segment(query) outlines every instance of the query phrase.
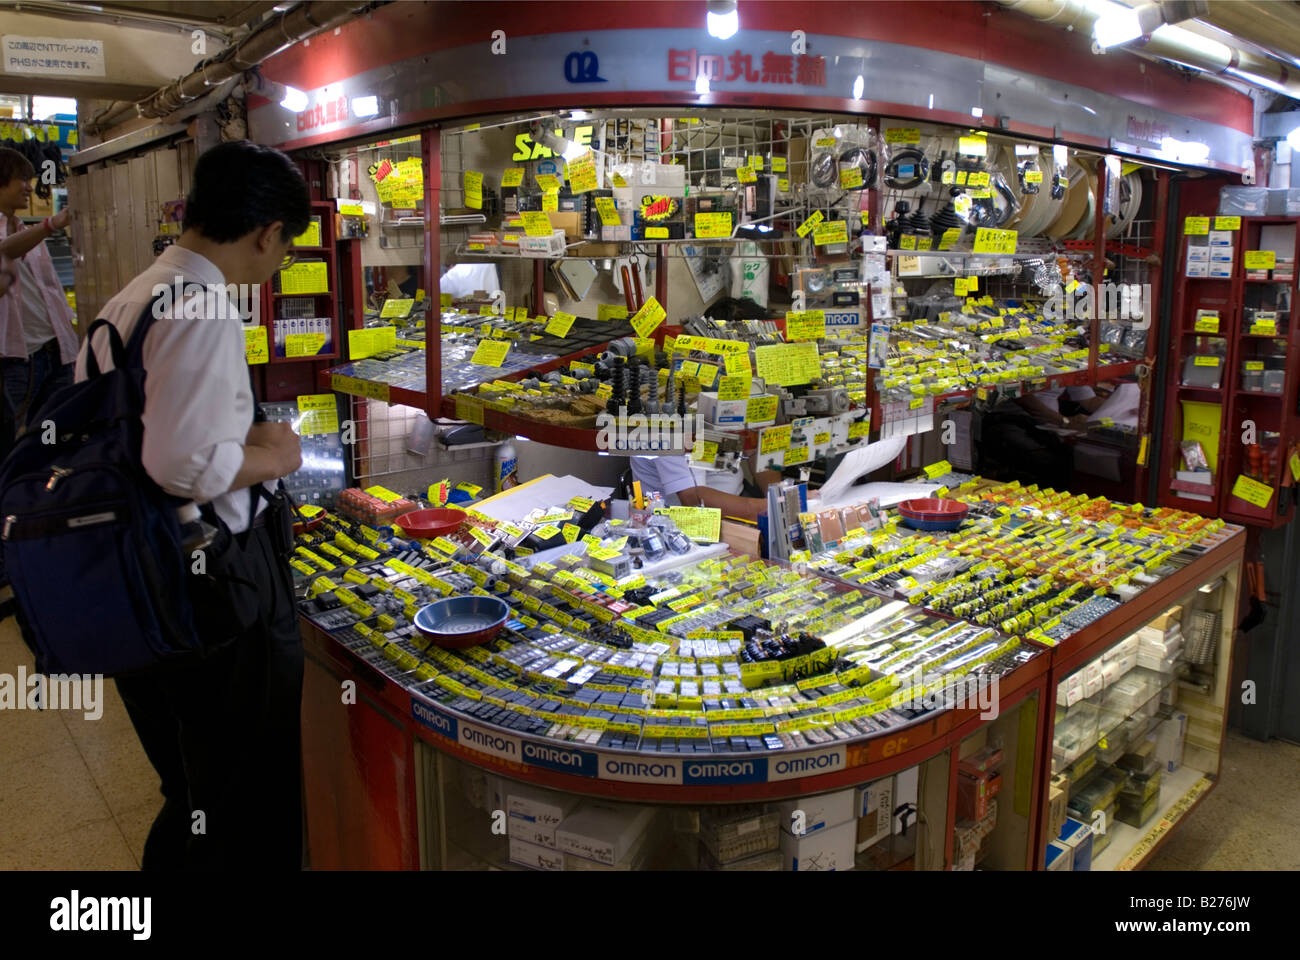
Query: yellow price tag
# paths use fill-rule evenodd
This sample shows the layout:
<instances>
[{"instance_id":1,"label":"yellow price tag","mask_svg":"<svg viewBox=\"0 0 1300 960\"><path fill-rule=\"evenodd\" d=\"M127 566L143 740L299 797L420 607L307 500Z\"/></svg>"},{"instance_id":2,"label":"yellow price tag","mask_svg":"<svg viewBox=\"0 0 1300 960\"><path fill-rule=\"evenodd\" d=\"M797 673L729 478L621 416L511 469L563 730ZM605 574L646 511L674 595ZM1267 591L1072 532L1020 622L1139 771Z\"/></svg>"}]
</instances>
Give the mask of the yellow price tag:
<instances>
[{"instance_id":1,"label":"yellow price tag","mask_svg":"<svg viewBox=\"0 0 1300 960\"><path fill-rule=\"evenodd\" d=\"M1235 231L1240 230L1241 224L1241 216L1217 216L1214 221L1214 229L1217 231Z\"/></svg>"},{"instance_id":2,"label":"yellow price tag","mask_svg":"<svg viewBox=\"0 0 1300 960\"><path fill-rule=\"evenodd\" d=\"M269 350L267 329L260 325L255 327L244 327L246 362L250 365L269 363Z\"/></svg>"},{"instance_id":3,"label":"yellow price tag","mask_svg":"<svg viewBox=\"0 0 1300 960\"><path fill-rule=\"evenodd\" d=\"M1244 252L1244 267L1249 270L1270 269L1275 269L1275 251L1269 250L1264 251L1256 250L1249 250Z\"/></svg>"},{"instance_id":4,"label":"yellow price tag","mask_svg":"<svg viewBox=\"0 0 1300 960\"><path fill-rule=\"evenodd\" d=\"M553 231L550 221L545 212L525 211L520 213L527 235L537 237L550 236Z\"/></svg>"},{"instance_id":5,"label":"yellow price tag","mask_svg":"<svg viewBox=\"0 0 1300 960\"><path fill-rule=\"evenodd\" d=\"M471 362L480 365L495 367L501 366L508 352L510 345L510 341L502 340L482 340L471 358Z\"/></svg>"},{"instance_id":6,"label":"yellow price tag","mask_svg":"<svg viewBox=\"0 0 1300 960\"><path fill-rule=\"evenodd\" d=\"M746 409L746 422L752 424L770 422L775 419L778 405L778 397L766 396L751 397L748 401Z\"/></svg>"},{"instance_id":7,"label":"yellow price tag","mask_svg":"<svg viewBox=\"0 0 1300 960\"><path fill-rule=\"evenodd\" d=\"M519 187L522 183L525 171L524 167L513 167L505 170L502 176L501 185L504 187Z\"/></svg>"},{"instance_id":8,"label":"yellow price tag","mask_svg":"<svg viewBox=\"0 0 1300 960\"><path fill-rule=\"evenodd\" d=\"M1210 217L1189 216L1185 218L1184 235L1207 235L1210 227Z\"/></svg>"},{"instance_id":9,"label":"yellow price tag","mask_svg":"<svg viewBox=\"0 0 1300 960\"><path fill-rule=\"evenodd\" d=\"M601 220L602 225L607 226L616 226L620 225L621 221L615 202L611 197L600 197L595 200L598 214Z\"/></svg>"},{"instance_id":10,"label":"yellow price tag","mask_svg":"<svg viewBox=\"0 0 1300 960\"><path fill-rule=\"evenodd\" d=\"M666 311L658 302L656 298L650 297L631 319L631 324L638 337L646 337L660 325L666 317Z\"/></svg>"},{"instance_id":11,"label":"yellow price tag","mask_svg":"<svg viewBox=\"0 0 1300 960\"><path fill-rule=\"evenodd\" d=\"M600 322L606 322L616 320L627 320L628 314L626 306L607 304L599 304L597 319Z\"/></svg>"},{"instance_id":12,"label":"yellow price tag","mask_svg":"<svg viewBox=\"0 0 1300 960\"><path fill-rule=\"evenodd\" d=\"M732 216L730 212L706 212L695 214L695 226L694 230L696 238L729 238L732 230Z\"/></svg>"},{"instance_id":13,"label":"yellow price tag","mask_svg":"<svg viewBox=\"0 0 1300 960\"><path fill-rule=\"evenodd\" d=\"M847 243L847 221L840 220L821 223L816 224L813 231L814 245L819 246L830 245L840 243Z\"/></svg>"},{"instance_id":14,"label":"yellow price tag","mask_svg":"<svg viewBox=\"0 0 1300 960\"><path fill-rule=\"evenodd\" d=\"M797 234L801 237L806 237L819 224L825 219L821 211L814 211L797 229Z\"/></svg>"},{"instance_id":15,"label":"yellow price tag","mask_svg":"<svg viewBox=\"0 0 1300 960\"><path fill-rule=\"evenodd\" d=\"M1273 494L1272 486L1264 484L1244 475L1239 475L1234 483L1232 490L1232 495L1248 502L1261 509L1269 507Z\"/></svg>"}]
</instances>

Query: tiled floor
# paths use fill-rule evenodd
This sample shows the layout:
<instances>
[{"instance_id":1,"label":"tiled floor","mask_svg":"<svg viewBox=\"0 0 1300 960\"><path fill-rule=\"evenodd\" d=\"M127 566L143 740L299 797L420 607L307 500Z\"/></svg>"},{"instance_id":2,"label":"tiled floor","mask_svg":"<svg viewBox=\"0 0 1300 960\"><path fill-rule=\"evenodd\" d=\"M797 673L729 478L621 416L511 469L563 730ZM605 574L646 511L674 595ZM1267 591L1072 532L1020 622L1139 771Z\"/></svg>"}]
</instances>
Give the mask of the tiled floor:
<instances>
[{"instance_id":1,"label":"tiled floor","mask_svg":"<svg viewBox=\"0 0 1300 960\"><path fill-rule=\"evenodd\" d=\"M33 869L137 870L148 830L162 803L158 780L140 745L113 682L105 681L103 716L93 721L73 711L12 710L0 713L0 870ZM19 666L34 670L32 657L19 635L13 618L0 623L0 672L16 674Z\"/></svg>"},{"instance_id":2,"label":"tiled floor","mask_svg":"<svg viewBox=\"0 0 1300 960\"><path fill-rule=\"evenodd\" d=\"M148 830L162 803L158 781L139 744L113 683L105 683L103 717L93 722L69 711L6 711L0 715L0 869L137 869ZM1265 744L1230 733L1221 782L1179 828L1146 868L1154 870L1300 869L1300 746L1274 742ZM0 624L0 672L15 674L20 664L32 671L32 659L11 618Z\"/></svg>"}]
</instances>

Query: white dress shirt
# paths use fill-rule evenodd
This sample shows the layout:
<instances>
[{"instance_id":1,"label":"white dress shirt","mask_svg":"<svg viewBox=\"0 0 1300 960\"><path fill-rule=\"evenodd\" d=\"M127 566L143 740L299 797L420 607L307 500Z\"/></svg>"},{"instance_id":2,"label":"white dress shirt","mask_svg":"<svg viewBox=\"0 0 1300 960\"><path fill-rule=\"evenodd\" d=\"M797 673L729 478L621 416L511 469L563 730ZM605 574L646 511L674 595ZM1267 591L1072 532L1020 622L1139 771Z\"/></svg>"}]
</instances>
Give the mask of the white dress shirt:
<instances>
[{"instance_id":1,"label":"white dress shirt","mask_svg":"<svg viewBox=\"0 0 1300 960\"><path fill-rule=\"evenodd\" d=\"M743 492L743 479L739 473L692 466L687 455L663 456L629 456L629 462L635 479L641 483L644 491L657 491L663 494L666 502L675 505L680 503L678 495L681 490L702 486L728 494L739 495Z\"/></svg>"},{"instance_id":2,"label":"white dress shirt","mask_svg":"<svg viewBox=\"0 0 1300 960\"><path fill-rule=\"evenodd\" d=\"M201 504L209 501L232 532L240 532L248 528L249 490L229 490L244 460L243 445L254 417L243 331L233 301L224 319L215 318L214 299L208 296L200 311L177 304L156 321L145 338L142 355L146 375L142 460L147 473L167 492ZM173 244L103 307L99 315L117 327L125 346L143 310L152 302L155 285L174 287L179 276L182 283L226 286L220 270L205 257ZM101 330L95 334L94 347L101 370L113 369L107 334ZM85 344L77 359L76 380L85 380Z\"/></svg>"}]
</instances>

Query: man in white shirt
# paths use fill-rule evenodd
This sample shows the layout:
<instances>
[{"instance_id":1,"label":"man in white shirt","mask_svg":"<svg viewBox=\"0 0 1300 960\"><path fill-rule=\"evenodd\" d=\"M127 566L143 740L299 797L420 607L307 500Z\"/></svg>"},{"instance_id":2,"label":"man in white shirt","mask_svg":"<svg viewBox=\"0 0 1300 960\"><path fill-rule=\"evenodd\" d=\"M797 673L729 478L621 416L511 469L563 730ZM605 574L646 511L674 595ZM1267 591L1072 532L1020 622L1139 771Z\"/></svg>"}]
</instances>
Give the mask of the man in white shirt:
<instances>
[{"instance_id":1,"label":"man in white shirt","mask_svg":"<svg viewBox=\"0 0 1300 960\"><path fill-rule=\"evenodd\" d=\"M664 495L665 501L674 505L715 507L721 509L724 516L754 520L766 511L766 498L743 496L745 483L742 473L696 467L683 455L671 456L631 456L629 461L634 479L642 484L643 492L656 491ZM774 471L765 471L755 477L761 489L781 475Z\"/></svg>"},{"instance_id":2,"label":"man in white shirt","mask_svg":"<svg viewBox=\"0 0 1300 960\"><path fill-rule=\"evenodd\" d=\"M303 656L287 556L292 548L291 520L282 498L269 495L274 481L295 471L301 463L300 442L287 423L257 422L239 312L229 298L243 284L242 302L291 259L292 238L306 230L310 212L308 186L291 160L279 151L244 141L222 143L198 158L179 239L106 305L101 312L127 344L146 310L154 317L139 354L146 372L142 457L146 471L165 491L203 505L205 517L219 532L205 549L206 575L189 578L196 630L209 653L200 661L116 680L144 749L158 772L165 801L146 842L142 867L147 870L244 868L301 869L300 714ZM113 366L107 338L101 331L92 343L101 370ZM86 351L83 346L76 373L84 379Z\"/></svg>"},{"instance_id":3,"label":"man in white shirt","mask_svg":"<svg viewBox=\"0 0 1300 960\"><path fill-rule=\"evenodd\" d=\"M29 418L53 391L71 382L71 364L78 346L71 313L44 240L69 222L70 212L66 210L24 229L16 214L29 204L35 170L24 155L12 149L0 148L0 254L12 280L0 300L0 378L3 425L0 429L0 458L6 455Z\"/></svg>"}]
</instances>

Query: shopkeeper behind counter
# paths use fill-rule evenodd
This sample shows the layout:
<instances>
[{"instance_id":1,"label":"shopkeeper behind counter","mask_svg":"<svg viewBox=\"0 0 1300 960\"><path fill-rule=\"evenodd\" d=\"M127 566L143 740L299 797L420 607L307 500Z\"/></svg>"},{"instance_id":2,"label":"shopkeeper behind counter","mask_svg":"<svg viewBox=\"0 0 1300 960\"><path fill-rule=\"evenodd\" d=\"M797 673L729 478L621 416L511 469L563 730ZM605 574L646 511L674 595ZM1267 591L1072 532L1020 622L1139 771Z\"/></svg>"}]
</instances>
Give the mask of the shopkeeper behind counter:
<instances>
[{"instance_id":1,"label":"shopkeeper behind counter","mask_svg":"<svg viewBox=\"0 0 1300 960\"><path fill-rule=\"evenodd\" d=\"M779 480L782 474L775 471L762 471L756 475L754 484L749 484L740 471L719 470L693 466L686 455L672 456L633 456L629 458L632 475L645 492L656 491L662 494L667 502L674 505L714 507L721 509L723 516L754 521L767 510L766 491L768 485Z\"/></svg>"}]
</instances>

